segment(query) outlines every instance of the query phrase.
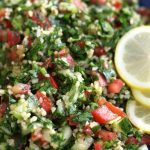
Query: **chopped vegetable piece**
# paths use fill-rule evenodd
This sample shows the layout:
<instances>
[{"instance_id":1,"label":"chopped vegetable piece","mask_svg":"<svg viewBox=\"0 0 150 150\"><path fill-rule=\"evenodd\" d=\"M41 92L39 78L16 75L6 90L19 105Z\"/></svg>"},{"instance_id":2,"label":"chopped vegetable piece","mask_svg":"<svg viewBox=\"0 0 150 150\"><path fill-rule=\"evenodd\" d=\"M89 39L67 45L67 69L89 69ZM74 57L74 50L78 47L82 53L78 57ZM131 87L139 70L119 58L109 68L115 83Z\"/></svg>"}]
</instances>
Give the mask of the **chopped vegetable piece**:
<instances>
[{"instance_id":1,"label":"chopped vegetable piece","mask_svg":"<svg viewBox=\"0 0 150 150\"><path fill-rule=\"evenodd\" d=\"M115 114L110 110L109 109L107 106L103 105L101 106L95 110L94 110L91 112L95 121L101 124L107 124L108 122L113 120L117 118L117 115Z\"/></svg>"},{"instance_id":2,"label":"chopped vegetable piece","mask_svg":"<svg viewBox=\"0 0 150 150\"><path fill-rule=\"evenodd\" d=\"M52 107L52 103L50 99L45 95L41 92L39 91L37 91L35 95L39 101L40 104L43 109L48 113L50 112Z\"/></svg>"},{"instance_id":3,"label":"chopped vegetable piece","mask_svg":"<svg viewBox=\"0 0 150 150\"><path fill-rule=\"evenodd\" d=\"M102 150L103 149L101 144L97 143L94 143L94 150Z\"/></svg>"},{"instance_id":4,"label":"chopped vegetable piece","mask_svg":"<svg viewBox=\"0 0 150 150\"><path fill-rule=\"evenodd\" d=\"M108 92L111 93L120 93L121 90L124 85L124 84L121 80L117 79L115 80L111 83L108 85Z\"/></svg>"},{"instance_id":5,"label":"chopped vegetable piece","mask_svg":"<svg viewBox=\"0 0 150 150\"><path fill-rule=\"evenodd\" d=\"M104 130L98 130L97 133L96 133L99 138L102 138L103 141L116 140L117 138L117 133Z\"/></svg>"}]
</instances>

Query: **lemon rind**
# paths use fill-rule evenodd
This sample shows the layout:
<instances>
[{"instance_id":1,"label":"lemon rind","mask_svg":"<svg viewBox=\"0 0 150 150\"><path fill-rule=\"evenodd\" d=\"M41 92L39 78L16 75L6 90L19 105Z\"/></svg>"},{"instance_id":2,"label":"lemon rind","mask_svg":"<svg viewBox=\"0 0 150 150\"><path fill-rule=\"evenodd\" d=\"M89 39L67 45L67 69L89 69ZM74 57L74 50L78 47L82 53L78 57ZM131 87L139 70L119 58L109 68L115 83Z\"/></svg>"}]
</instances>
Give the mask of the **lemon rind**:
<instances>
[{"instance_id":1,"label":"lemon rind","mask_svg":"<svg viewBox=\"0 0 150 150\"><path fill-rule=\"evenodd\" d=\"M145 31L150 33L150 26L141 26L136 28L135 28L130 31L123 36L119 42L116 48L115 57L115 62L114 60L116 68L121 78L130 86L136 89L143 90L150 90L150 82L145 83L139 82L132 77L131 77L130 73L129 75L125 69L123 68L126 68L122 66L125 66L120 64L124 64L120 61L122 61L120 58L120 56L121 56L124 54L120 55L121 53L122 52L124 51L120 50L122 47L122 43L124 43L125 45L125 43L129 37L133 37L137 34L142 32ZM119 63L118 61L119 59Z\"/></svg>"},{"instance_id":2,"label":"lemon rind","mask_svg":"<svg viewBox=\"0 0 150 150\"><path fill-rule=\"evenodd\" d=\"M132 124L136 127L142 132L150 134L150 123L149 125L144 123L143 120L141 120L138 118L133 114L134 112L135 107L136 105L136 101L135 101L131 100L133 101L128 101L126 108L127 115Z\"/></svg>"}]
</instances>

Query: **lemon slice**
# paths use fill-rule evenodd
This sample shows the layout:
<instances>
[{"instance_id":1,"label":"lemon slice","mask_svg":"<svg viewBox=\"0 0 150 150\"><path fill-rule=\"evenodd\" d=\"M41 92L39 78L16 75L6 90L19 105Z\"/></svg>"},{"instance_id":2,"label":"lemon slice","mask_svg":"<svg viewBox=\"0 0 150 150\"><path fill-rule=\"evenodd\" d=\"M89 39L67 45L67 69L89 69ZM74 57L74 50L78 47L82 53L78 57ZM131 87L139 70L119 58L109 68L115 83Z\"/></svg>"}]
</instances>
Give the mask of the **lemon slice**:
<instances>
[{"instance_id":1,"label":"lemon slice","mask_svg":"<svg viewBox=\"0 0 150 150\"><path fill-rule=\"evenodd\" d=\"M128 84L132 87L139 89L150 89L150 26L140 26L142 27L138 27L131 30L122 37L118 44L116 48L115 57L115 62L116 68L119 74L126 82Z\"/></svg>"},{"instance_id":2,"label":"lemon slice","mask_svg":"<svg viewBox=\"0 0 150 150\"><path fill-rule=\"evenodd\" d=\"M127 104L126 110L127 114L127 115L129 119L133 124L135 126L140 129L140 131L147 133L150 133L150 109L145 107L144 106L140 104L135 101L129 101Z\"/></svg>"},{"instance_id":3,"label":"lemon slice","mask_svg":"<svg viewBox=\"0 0 150 150\"><path fill-rule=\"evenodd\" d=\"M134 89L132 89L132 93L135 99L136 100L140 103L146 107L150 108L150 91L141 91Z\"/></svg>"}]
</instances>

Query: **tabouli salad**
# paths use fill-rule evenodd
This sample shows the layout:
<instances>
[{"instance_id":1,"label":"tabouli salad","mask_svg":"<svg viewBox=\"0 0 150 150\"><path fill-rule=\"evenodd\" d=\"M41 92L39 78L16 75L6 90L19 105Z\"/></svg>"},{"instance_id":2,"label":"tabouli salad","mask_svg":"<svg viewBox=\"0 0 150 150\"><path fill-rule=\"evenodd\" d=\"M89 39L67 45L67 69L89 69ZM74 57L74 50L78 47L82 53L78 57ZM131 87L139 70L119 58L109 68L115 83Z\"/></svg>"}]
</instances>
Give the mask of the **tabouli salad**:
<instances>
[{"instance_id":1,"label":"tabouli salad","mask_svg":"<svg viewBox=\"0 0 150 150\"><path fill-rule=\"evenodd\" d=\"M126 102L133 98L128 86L121 80L116 71L114 65L114 53L116 45L121 36L131 29L144 23L145 19L138 14L139 10L136 1L112 0L15 0L2 0L0 3L0 150L40 150L44 149L55 150L128 150L147 149L146 145L150 144L150 136L144 133L133 126L129 120L125 112Z\"/></svg>"}]
</instances>

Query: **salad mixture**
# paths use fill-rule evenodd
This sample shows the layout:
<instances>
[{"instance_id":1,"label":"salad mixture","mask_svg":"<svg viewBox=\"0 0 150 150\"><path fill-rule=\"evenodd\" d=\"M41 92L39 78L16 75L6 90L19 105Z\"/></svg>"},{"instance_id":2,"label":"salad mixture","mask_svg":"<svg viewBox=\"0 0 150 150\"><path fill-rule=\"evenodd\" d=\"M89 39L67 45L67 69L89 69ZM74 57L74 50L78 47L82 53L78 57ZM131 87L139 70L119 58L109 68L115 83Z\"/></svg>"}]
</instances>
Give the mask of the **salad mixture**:
<instances>
[{"instance_id":1,"label":"salad mixture","mask_svg":"<svg viewBox=\"0 0 150 150\"><path fill-rule=\"evenodd\" d=\"M115 69L114 62L114 53L117 42L126 32L133 28L142 24L146 21L145 17L141 17L138 11L143 15L148 15L142 10L139 11L136 1L114 0L24 0L2 0L0 3L0 150L40 150L44 149L55 150L136 150L143 147L146 149L148 144L150 144L150 136L143 133L132 125L125 112L126 102L132 99L132 95L129 88L119 77Z\"/></svg>"}]
</instances>

